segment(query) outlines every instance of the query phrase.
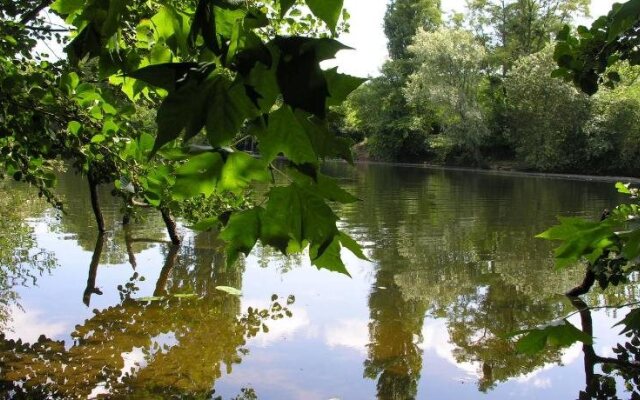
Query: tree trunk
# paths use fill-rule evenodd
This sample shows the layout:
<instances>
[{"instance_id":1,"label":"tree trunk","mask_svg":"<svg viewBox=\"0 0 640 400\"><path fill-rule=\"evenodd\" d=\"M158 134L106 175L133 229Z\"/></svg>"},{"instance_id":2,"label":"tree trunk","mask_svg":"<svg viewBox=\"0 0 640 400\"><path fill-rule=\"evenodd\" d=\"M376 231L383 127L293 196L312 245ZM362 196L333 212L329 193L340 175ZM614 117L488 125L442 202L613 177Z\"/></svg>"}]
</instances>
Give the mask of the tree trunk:
<instances>
[{"instance_id":1,"label":"tree trunk","mask_svg":"<svg viewBox=\"0 0 640 400\"><path fill-rule=\"evenodd\" d=\"M95 293L101 295L102 293L95 285L97 276L97 272L100 261L101 256L104 246L104 234L99 232L94 250L91 261L89 270L89 274L86 287L83 296L83 303L89 307L91 295Z\"/></svg>"},{"instance_id":2,"label":"tree trunk","mask_svg":"<svg viewBox=\"0 0 640 400\"><path fill-rule=\"evenodd\" d=\"M170 273L174 267L178 254L179 246L175 245L171 245L169 248L169 252L165 261L165 263L161 271L158 279L156 283L156 287L154 291L154 296L166 296L167 292L166 287Z\"/></svg>"},{"instance_id":3,"label":"tree trunk","mask_svg":"<svg viewBox=\"0 0 640 400\"><path fill-rule=\"evenodd\" d=\"M596 278L595 274L594 274L589 265L587 267L585 276L581 284L566 292L566 295L570 297L576 297L588 293L591 288L595 282Z\"/></svg>"},{"instance_id":4,"label":"tree trunk","mask_svg":"<svg viewBox=\"0 0 640 400\"><path fill-rule=\"evenodd\" d=\"M179 245L181 242L181 240L177 233L176 223L171 214L169 210L165 208L161 208L161 212L163 220L165 224L172 243L175 245Z\"/></svg>"},{"instance_id":5,"label":"tree trunk","mask_svg":"<svg viewBox=\"0 0 640 400\"><path fill-rule=\"evenodd\" d=\"M129 260L129 262L133 269L135 270L137 266L137 263L135 257L135 253L133 249L133 240L131 234L131 227L127 225L124 226L125 242L126 248Z\"/></svg>"},{"instance_id":6,"label":"tree trunk","mask_svg":"<svg viewBox=\"0 0 640 400\"><path fill-rule=\"evenodd\" d=\"M99 200L97 189L98 184L96 180L92 169L90 167L88 175L88 180L92 206L98 228L100 233L105 233L105 224L104 219L100 205Z\"/></svg>"}]
</instances>

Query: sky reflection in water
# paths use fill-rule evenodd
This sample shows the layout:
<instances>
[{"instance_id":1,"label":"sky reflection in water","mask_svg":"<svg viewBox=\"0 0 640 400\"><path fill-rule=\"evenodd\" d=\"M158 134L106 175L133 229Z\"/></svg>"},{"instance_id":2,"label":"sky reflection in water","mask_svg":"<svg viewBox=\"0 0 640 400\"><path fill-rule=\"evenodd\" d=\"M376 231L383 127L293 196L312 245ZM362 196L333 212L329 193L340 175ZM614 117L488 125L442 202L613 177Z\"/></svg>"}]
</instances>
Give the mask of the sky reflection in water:
<instances>
[{"instance_id":1,"label":"sky reflection in water","mask_svg":"<svg viewBox=\"0 0 640 400\"><path fill-rule=\"evenodd\" d=\"M114 228L97 244L88 198L78 195L79 178L70 176L62 180L61 193L69 202L68 213L59 219L45 206L33 207L26 225L36 242L23 244L54 253L56 266L37 280L37 287L14 287L20 299L6 307L12 318L2 346L4 361L0 363L4 390L29 373L28 388L37 381L63 395L87 397L110 392L114 397L161 398L174 394L208 397L212 394L225 398L295 399L516 398L576 398L585 385L583 353L580 345L531 357L514 353L512 344L501 337L509 332L554 320L576 310L561 293L581 280L580 271L554 272L550 245L532 237L554 222L556 214L594 217L620 200L609 183L362 164L352 170L341 164L328 164L325 172L341 177L341 183L363 201L339 208L344 229L365 245L371 264L345 254L352 278L311 268L305 257L284 258L262 248L234 267L226 266L218 241L211 235L188 235L184 246L172 254L159 217L151 213L125 233L120 227L118 207L105 195L108 225ZM617 339L610 314L594 311L595 352L610 357ZM606 301L621 302L636 298L632 287L610 291ZM242 289L240 299L216 289L220 285ZM585 299L590 305L603 304L606 298L597 292ZM100 261L89 274L94 249L101 248ZM26 346L10 340L35 343L41 335L40 344ZM294 304L287 304L288 295L295 295ZM579 314L570 319L580 327ZM25 189L11 188L12 195ZM13 223L24 228L22 220Z\"/></svg>"}]
</instances>

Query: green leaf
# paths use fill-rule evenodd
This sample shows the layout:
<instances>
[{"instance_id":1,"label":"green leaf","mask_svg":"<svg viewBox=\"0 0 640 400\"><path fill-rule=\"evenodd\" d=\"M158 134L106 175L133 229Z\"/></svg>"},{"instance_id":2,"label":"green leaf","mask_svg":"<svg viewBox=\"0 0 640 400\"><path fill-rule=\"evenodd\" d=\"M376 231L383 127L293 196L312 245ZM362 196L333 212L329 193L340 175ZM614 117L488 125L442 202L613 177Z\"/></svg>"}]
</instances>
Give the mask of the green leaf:
<instances>
[{"instance_id":1,"label":"green leaf","mask_svg":"<svg viewBox=\"0 0 640 400\"><path fill-rule=\"evenodd\" d=\"M264 113L269 113L276 101L279 94L280 94L275 72L275 70L261 63L257 63L250 72L245 83L253 90L248 90L247 93L250 97L253 103Z\"/></svg>"},{"instance_id":2,"label":"green leaf","mask_svg":"<svg viewBox=\"0 0 640 400\"><path fill-rule=\"evenodd\" d=\"M335 29L341 14L343 6L343 0L305 0L308 6L313 13L327 24L331 31L335 33Z\"/></svg>"},{"instance_id":3,"label":"green leaf","mask_svg":"<svg viewBox=\"0 0 640 400\"><path fill-rule=\"evenodd\" d=\"M623 240L624 245L622 250L625 258L632 260L639 256L640 256L640 229L636 229L619 235Z\"/></svg>"},{"instance_id":4,"label":"green leaf","mask_svg":"<svg viewBox=\"0 0 640 400\"><path fill-rule=\"evenodd\" d=\"M242 292L238 289L232 287L226 286L216 286L215 289L229 294L235 296L242 296Z\"/></svg>"},{"instance_id":5,"label":"green leaf","mask_svg":"<svg viewBox=\"0 0 640 400\"><path fill-rule=\"evenodd\" d=\"M223 165L223 161L221 155L217 153L203 153L190 159L176 170L176 182L172 189L172 197L176 200L182 200L203 194L207 197L211 195L215 190Z\"/></svg>"},{"instance_id":6,"label":"green leaf","mask_svg":"<svg viewBox=\"0 0 640 400\"><path fill-rule=\"evenodd\" d=\"M300 164L309 163L317 166L318 160L308 136L304 128L298 121L289 107L285 105L269 115L267 127L261 130L256 134L259 142L260 153L266 162L271 162L281 153L295 163Z\"/></svg>"},{"instance_id":7,"label":"green leaf","mask_svg":"<svg viewBox=\"0 0 640 400\"><path fill-rule=\"evenodd\" d=\"M191 158L176 170L176 179L172 194L175 200L182 200L200 195L208 197L214 192L228 191L237 193L248 186L253 181L266 181L269 177L264 164L244 152L237 152L227 155L226 160L217 152L205 152Z\"/></svg>"},{"instance_id":8,"label":"green leaf","mask_svg":"<svg viewBox=\"0 0 640 400\"><path fill-rule=\"evenodd\" d=\"M639 18L640 16L640 1L636 0L631 0L621 4L623 5L613 12L613 19L609 28L607 40L611 41L616 40L617 36L630 29Z\"/></svg>"},{"instance_id":9,"label":"green leaf","mask_svg":"<svg viewBox=\"0 0 640 400\"><path fill-rule=\"evenodd\" d=\"M99 134L94 136L93 136L90 142L96 144L98 144L104 142L106 139L107 138L103 135Z\"/></svg>"},{"instance_id":10,"label":"green leaf","mask_svg":"<svg viewBox=\"0 0 640 400\"><path fill-rule=\"evenodd\" d=\"M63 74L60 80L60 87L65 90L68 94L72 94L78 85L80 80L78 75L74 72L69 72L71 73Z\"/></svg>"},{"instance_id":11,"label":"green leaf","mask_svg":"<svg viewBox=\"0 0 640 400\"><path fill-rule=\"evenodd\" d=\"M77 135L82 127L81 123L77 121L70 121L67 128L70 133L74 135Z\"/></svg>"},{"instance_id":12,"label":"green leaf","mask_svg":"<svg viewBox=\"0 0 640 400\"><path fill-rule=\"evenodd\" d=\"M550 240L560 240L564 243L555 250L558 268L564 267L585 257L589 262L595 262L603 253L605 249L614 244L613 240L616 223L615 218L609 218L599 222L588 221L581 218L571 217L573 218L559 218L561 223L536 236L538 238Z\"/></svg>"},{"instance_id":13,"label":"green leaf","mask_svg":"<svg viewBox=\"0 0 640 400\"><path fill-rule=\"evenodd\" d=\"M207 105L206 126L208 141L214 147L228 144L235 136L246 119L257 116L258 110L246 94L244 86L238 82L232 82L226 78L219 76L212 85L207 96Z\"/></svg>"},{"instance_id":14,"label":"green leaf","mask_svg":"<svg viewBox=\"0 0 640 400\"><path fill-rule=\"evenodd\" d=\"M229 221L219 237L229 244L226 246L228 265L232 265L241 253L248 255L255 245L260 236L261 226L261 215L264 211L260 206L252 209L232 214Z\"/></svg>"},{"instance_id":15,"label":"green leaf","mask_svg":"<svg viewBox=\"0 0 640 400\"><path fill-rule=\"evenodd\" d=\"M67 15L73 13L73 12L81 9L85 5L86 1L84 0L57 0L51 4L50 9L62 15Z\"/></svg>"},{"instance_id":16,"label":"green leaf","mask_svg":"<svg viewBox=\"0 0 640 400\"><path fill-rule=\"evenodd\" d=\"M631 194L631 192L629 188L630 186L630 184L624 184L621 182L617 182L615 185L615 187L618 191L619 193L624 194Z\"/></svg>"},{"instance_id":17,"label":"green leaf","mask_svg":"<svg viewBox=\"0 0 640 400\"><path fill-rule=\"evenodd\" d=\"M324 72L327 81L329 93L330 96L326 105L333 106L340 105L343 101L347 99L348 95L355 90L367 80L367 79L355 77L343 74L337 72L337 67L328 70Z\"/></svg>"},{"instance_id":18,"label":"green leaf","mask_svg":"<svg viewBox=\"0 0 640 400\"><path fill-rule=\"evenodd\" d=\"M339 237L341 245L346 248L359 258L363 260L370 261L370 259L364 254L360 245L352 238L347 234L343 232L340 232Z\"/></svg>"},{"instance_id":19,"label":"green leaf","mask_svg":"<svg viewBox=\"0 0 640 400\"><path fill-rule=\"evenodd\" d=\"M269 193L266 208L263 219L261 237L262 242L272 246L286 253L288 248L297 249L304 249L304 243L308 242L315 251L312 260L321 256L325 248L339 233L336 227L337 217L323 199L311 191L303 188L294 183L287 187L275 187Z\"/></svg>"},{"instance_id":20,"label":"green leaf","mask_svg":"<svg viewBox=\"0 0 640 400\"><path fill-rule=\"evenodd\" d=\"M217 191L227 191L236 192L247 187L252 182L265 182L269 180L269 175L263 162L259 161L248 154L243 152L235 152L228 155L223 166L222 173L217 186Z\"/></svg>"},{"instance_id":21,"label":"green leaf","mask_svg":"<svg viewBox=\"0 0 640 400\"><path fill-rule=\"evenodd\" d=\"M593 341L592 337L583 332L564 319L552 324L544 327L528 330L521 331L514 334L515 335L524 334L516 343L516 348L519 352L530 355L536 354L543 350L546 346L561 347L567 347L579 341L591 345Z\"/></svg>"},{"instance_id":22,"label":"green leaf","mask_svg":"<svg viewBox=\"0 0 640 400\"><path fill-rule=\"evenodd\" d=\"M176 89L179 82L184 82L189 72L195 70L198 66L198 64L190 62L183 63L167 63L151 65L137 70L129 74L129 76L135 79L141 80L153 86L159 87L168 91L172 91Z\"/></svg>"},{"instance_id":23,"label":"green leaf","mask_svg":"<svg viewBox=\"0 0 640 400\"><path fill-rule=\"evenodd\" d=\"M205 125L205 101L207 93L206 88L202 87L195 82L190 82L177 90L170 93L164 100L158 110L156 120L158 127L158 133L154 147L154 153L164 145L178 138L183 131L185 132L185 137L190 138L196 135Z\"/></svg>"},{"instance_id":24,"label":"green leaf","mask_svg":"<svg viewBox=\"0 0 640 400\"><path fill-rule=\"evenodd\" d=\"M209 217L211 218L206 218L197 222L197 223L190 227L192 229L200 232L205 231L216 228L220 225L220 221L218 217Z\"/></svg>"},{"instance_id":25,"label":"green leaf","mask_svg":"<svg viewBox=\"0 0 640 400\"><path fill-rule=\"evenodd\" d=\"M312 264L320 269L323 268L333 272L341 273L350 276L341 258L340 251L341 247L340 246L338 237L333 237L328 244L319 244L311 245L309 252Z\"/></svg>"},{"instance_id":26,"label":"green leaf","mask_svg":"<svg viewBox=\"0 0 640 400\"><path fill-rule=\"evenodd\" d=\"M166 43L174 53L181 52L187 53L188 31L190 29L187 16L179 12L174 8L165 4L159 10L151 19L152 23L155 28L156 36L157 40Z\"/></svg>"},{"instance_id":27,"label":"green leaf","mask_svg":"<svg viewBox=\"0 0 640 400\"><path fill-rule=\"evenodd\" d=\"M297 183L330 201L334 201L345 204L353 203L359 200L357 198L342 188L337 184L336 180L320 173L316 173L314 178L291 169L289 173Z\"/></svg>"}]
</instances>

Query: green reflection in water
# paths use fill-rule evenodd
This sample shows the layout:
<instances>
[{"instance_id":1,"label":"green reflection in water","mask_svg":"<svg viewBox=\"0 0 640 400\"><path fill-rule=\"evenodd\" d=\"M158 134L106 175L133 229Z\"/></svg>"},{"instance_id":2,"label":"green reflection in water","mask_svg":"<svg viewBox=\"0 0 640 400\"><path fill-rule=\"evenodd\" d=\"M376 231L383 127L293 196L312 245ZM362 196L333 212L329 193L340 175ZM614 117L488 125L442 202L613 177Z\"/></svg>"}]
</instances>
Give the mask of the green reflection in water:
<instances>
[{"instance_id":1,"label":"green reflection in water","mask_svg":"<svg viewBox=\"0 0 640 400\"><path fill-rule=\"evenodd\" d=\"M532 357L516 352L514 341L505 338L510 332L547 323L571 313L573 307L563 293L581 280L581 270L555 272L549 244L533 238L560 214L594 214L616 202L616 196L610 184L590 185L574 181L470 173L465 171L446 171L400 168L382 165L360 165L354 173L345 173L339 164L327 167L335 175L349 177L343 182L364 201L343 211L348 225L360 231L359 239L369 242L373 258L377 263L375 281L369 299L370 314L368 358L364 366L364 375L377 381L378 399L415 399L422 368L422 329L425 317L445 318L455 361L479 365L478 389L484 392L509 379L532 372L549 363L561 363L561 351L550 348ZM608 291L608 300L637 299L635 285ZM589 304L601 305L603 295L592 293Z\"/></svg>"},{"instance_id":2,"label":"green reflection in water","mask_svg":"<svg viewBox=\"0 0 640 400\"><path fill-rule=\"evenodd\" d=\"M28 187L0 181L0 232L0 329L4 329L8 325L10 309L13 306L19 305L17 295L13 289L17 285L35 285L39 276L52 270L56 265L56 259L53 252L38 247L35 237L34 228L25 220L43 215L47 209L46 202L36 197L36 191Z\"/></svg>"},{"instance_id":3,"label":"green reflection in water","mask_svg":"<svg viewBox=\"0 0 640 400\"><path fill-rule=\"evenodd\" d=\"M326 171L341 178L343 185L363 201L338 208L345 230L364 243L374 263L369 298L369 343L363 368L365 377L376 382L378 399L416 399L423 365L423 327L427 318L444 318L456 361L479 366L478 390L489 391L501 382L560 361L560 351L550 349L534 357L519 355L505 334L565 316L575 308L562 294L581 280L581 270L554 272L550 244L533 237L555 221L556 215L583 215L597 217L602 209L619 201L610 183L588 184L584 182L372 165L360 165L351 170L341 164L327 164ZM139 276L133 271L131 280L120 288L121 302L99 312L72 331L73 345L42 338L33 345L4 340L0 343L2 388L37 397L37 393L84 398L98 386L115 397L161 398L172 395L183 397L209 397L215 381L246 355L246 339L259 333L266 321L291 316L285 305L271 304L267 310L241 312L239 299L216 290L216 286L242 287L244 264L228 267L215 235L199 234L180 249L167 244L160 216L150 213L127 229L120 229L121 214L116 203L111 204L108 191L102 195L109 234L97 237L87 196L77 196L77 188L86 186L76 177L61 179L60 195L68 201L67 213L53 223L55 231L76 241L84 250L94 251L83 299L89 305L92 296L99 293L94 284L101 265L128 263L135 268L138 253L157 245L166 258L155 280L153 293L138 293ZM608 304L638 300L636 284L601 293L595 291L585 300L591 305ZM24 249L36 246L24 217L42 215L44 208L26 210L14 220L14 226L26 227ZM256 254L263 266L278 256L268 249L258 249ZM298 267L299 258L280 259L282 273ZM121 354L138 355L134 372ZM255 399L256 393L246 389L241 396ZM3 246L12 251L14 242L7 242Z\"/></svg>"},{"instance_id":4,"label":"green reflection in water","mask_svg":"<svg viewBox=\"0 0 640 400\"><path fill-rule=\"evenodd\" d=\"M122 200L111 195L109 186L103 185L99 187L100 200L107 230L109 234L105 235L100 260L100 264L120 264L127 261L132 262L131 256L152 247L155 243L168 241L160 214L156 210L136 209L135 219L126 229L122 229ZM83 250L90 252L94 251L98 231L91 207L90 198L88 194L86 179L79 175L69 172L62 176L56 189L56 193L65 205L65 212L56 220L49 221L51 230L64 235L69 239L73 239Z\"/></svg>"},{"instance_id":5,"label":"green reflection in water","mask_svg":"<svg viewBox=\"0 0 640 400\"><path fill-rule=\"evenodd\" d=\"M273 298L268 308L262 309L251 308L241 313L239 298L215 289L219 286L242 287L243 264L227 268L218 242L210 235L204 234L196 237L193 244L183 247L180 252L173 245L166 248L166 259L157 279L152 298L140 298L136 284L137 274L133 275L129 284L119 288L123 300L118 304L103 310L94 310L94 315L75 328L71 335L73 342L70 346L41 336L37 343L27 344L2 338L0 342L0 369L2 373L0 389L26 397L85 398L90 395L108 394L110 398L130 398L149 399L176 396L182 398L210 398L213 394L213 384L225 373L231 373L234 364L239 364L248 351L245 347L247 339L269 330L266 322L292 316L286 305ZM256 397L252 390L246 388L241 396L245 398ZM96 248L99 252L102 240L100 235Z\"/></svg>"}]
</instances>

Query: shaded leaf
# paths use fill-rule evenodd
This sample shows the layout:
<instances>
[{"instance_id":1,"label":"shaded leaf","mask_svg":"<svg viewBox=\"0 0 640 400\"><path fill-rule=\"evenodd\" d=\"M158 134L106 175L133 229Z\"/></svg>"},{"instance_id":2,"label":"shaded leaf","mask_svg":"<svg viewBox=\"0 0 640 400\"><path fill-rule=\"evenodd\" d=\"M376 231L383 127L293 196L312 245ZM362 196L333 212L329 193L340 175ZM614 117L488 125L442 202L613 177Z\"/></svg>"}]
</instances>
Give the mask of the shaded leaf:
<instances>
[{"instance_id":1,"label":"shaded leaf","mask_svg":"<svg viewBox=\"0 0 640 400\"><path fill-rule=\"evenodd\" d=\"M317 164L318 160L308 136L305 130L300 124L289 107L285 105L269 115L268 121L266 129L260 129L256 134L259 142L258 146L261 154L267 163L272 161L281 153L297 164L302 164L306 163Z\"/></svg>"},{"instance_id":2,"label":"shaded leaf","mask_svg":"<svg viewBox=\"0 0 640 400\"><path fill-rule=\"evenodd\" d=\"M233 139L246 119L256 116L258 110L246 94L244 86L238 82L233 82L219 75L211 86L207 95L206 128L208 141L214 147L227 144Z\"/></svg>"},{"instance_id":3,"label":"shaded leaf","mask_svg":"<svg viewBox=\"0 0 640 400\"><path fill-rule=\"evenodd\" d=\"M228 265L232 265L241 253L248 255L255 245L260 236L261 226L261 215L264 211L260 206L252 209L235 213L232 214L225 228L219 237L227 243L226 251L227 255Z\"/></svg>"},{"instance_id":4,"label":"shaded leaf","mask_svg":"<svg viewBox=\"0 0 640 400\"><path fill-rule=\"evenodd\" d=\"M141 80L151 85L164 89L168 91L172 91L176 89L178 84L185 81L189 72L198 68L198 64L191 62L185 62L183 63L167 63L151 65L137 70L129 74L129 76L135 79Z\"/></svg>"}]
</instances>

